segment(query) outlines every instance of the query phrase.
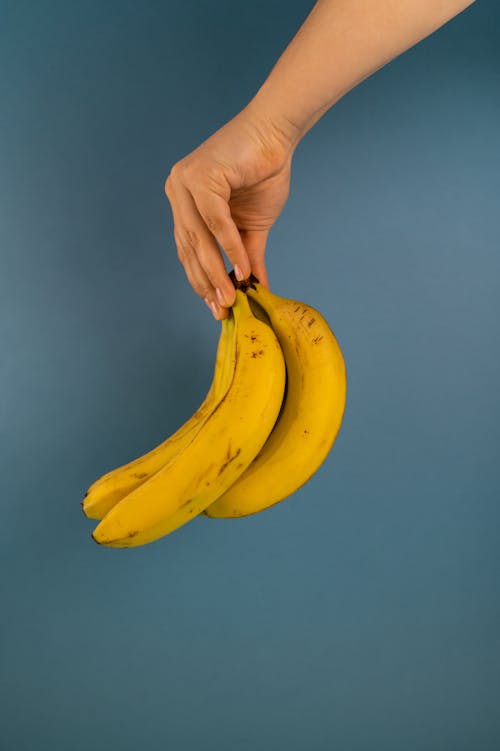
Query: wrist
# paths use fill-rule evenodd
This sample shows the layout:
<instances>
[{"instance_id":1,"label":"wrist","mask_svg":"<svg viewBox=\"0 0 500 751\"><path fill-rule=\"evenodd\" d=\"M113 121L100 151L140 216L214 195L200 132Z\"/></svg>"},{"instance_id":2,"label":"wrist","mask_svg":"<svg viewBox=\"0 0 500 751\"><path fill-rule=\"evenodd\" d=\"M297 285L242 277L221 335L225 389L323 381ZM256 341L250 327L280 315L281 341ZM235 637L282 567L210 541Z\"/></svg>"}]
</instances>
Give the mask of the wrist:
<instances>
[{"instance_id":1,"label":"wrist","mask_svg":"<svg viewBox=\"0 0 500 751\"><path fill-rule=\"evenodd\" d=\"M242 111L258 131L271 143L276 143L283 149L284 155L291 156L304 134L301 129L292 119L288 118L283 109L276 105L262 87Z\"/></svg>"}]
</instances>

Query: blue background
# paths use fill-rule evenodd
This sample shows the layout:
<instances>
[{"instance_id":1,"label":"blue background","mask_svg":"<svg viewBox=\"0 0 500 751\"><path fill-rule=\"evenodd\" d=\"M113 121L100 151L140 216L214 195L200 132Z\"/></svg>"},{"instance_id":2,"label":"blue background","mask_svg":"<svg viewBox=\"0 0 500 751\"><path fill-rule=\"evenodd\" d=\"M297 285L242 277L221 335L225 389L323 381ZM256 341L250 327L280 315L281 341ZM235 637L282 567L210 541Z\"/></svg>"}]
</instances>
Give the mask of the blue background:
<instances>
[{"instance_id":1,"label":"blue background","mask_svg":"<svg viewBox=\"0 0 500 751\"><path fill-rule=\"evenodd\" d=\"M350 389L344 424L331 456L310 483L285 504L241 522L198 519L160 542L134 551L101 550L88 537L93 526L79 511L84 489L101 473L146 451L192 413L209 385L219 327L189 287L176 258L170 212L162 187L171 165L238 111L251 97L311 6L310 2L207 0L80 2L0 2L1 473L1 751L88 749L263 750L491 750L500 748L500 609L499 494L500 270L498 200L500 190L499 3L483 0L369 79L339 102L308 134L294 156L291 198L270 236L267 258L274 291L312 303L327 316L344 350Z\"/></svg>"}]
</instances>

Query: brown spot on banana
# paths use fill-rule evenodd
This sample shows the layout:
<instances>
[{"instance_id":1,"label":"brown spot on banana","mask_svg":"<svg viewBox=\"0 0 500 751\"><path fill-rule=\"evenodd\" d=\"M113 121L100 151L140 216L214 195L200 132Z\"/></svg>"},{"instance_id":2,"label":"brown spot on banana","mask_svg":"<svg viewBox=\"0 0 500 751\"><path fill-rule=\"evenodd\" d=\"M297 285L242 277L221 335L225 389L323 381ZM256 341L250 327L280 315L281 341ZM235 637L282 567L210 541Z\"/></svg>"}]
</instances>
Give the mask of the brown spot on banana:
<instances>
[{"instance_id":1,"label":"brown spot on banana","mask_svg":"<svg viewBox=\"0 0 500 751\"><path fill-rule=\"evenodd\" d=\"M245 334L245 338L249 338L252 343L259 341L259 337L253 332L250 334Z\"/></svg>"},{"instance_id":2,"label":"brown spot on banana","mask_svg":"<svg viewBox=\"0 0 500 751\"><path fill-rule=\"evenodd\" d=\"M224 462L219 469L218 473L218 477L223 473L230 463L234 461L239 455L241 452L241 448L238 448L237 451Z\"/></svg>"}]
</instances>

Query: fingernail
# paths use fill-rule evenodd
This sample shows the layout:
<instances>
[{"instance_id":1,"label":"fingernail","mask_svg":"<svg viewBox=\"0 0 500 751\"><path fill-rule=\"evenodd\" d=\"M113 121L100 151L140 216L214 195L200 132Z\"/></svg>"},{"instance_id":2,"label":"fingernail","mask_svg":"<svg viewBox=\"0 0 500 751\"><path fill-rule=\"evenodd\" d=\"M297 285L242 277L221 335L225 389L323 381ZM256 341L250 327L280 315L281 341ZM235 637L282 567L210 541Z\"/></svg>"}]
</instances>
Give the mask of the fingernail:
<instances>
[{"instance_id":1,"label":"fingernail","mask_svg":"<svg viewBox=\"0 0 500 751\"><path fill-rule=\"evenodd\" d=\"M204 298L204 300L207 306L211 311L215 318L217 316L218 310L216 304L207 297L208 298Z\"/></svg>"},{"instance_id":2,"label":"fingernail","mask_svg":"<svg viewBox=\"0 0 500 751\"><path fill-rule=\"evenodd\" d=\"M222 293L220 289L218 287L216 290L216 295L220 305L223 307L224 307L225 301Z\"/></svg>"},{"instance_id":3,"label":"fingernail","mask_svg":"<svg viewBox=\"0 0 500 751\"><path fill-rule=\"evenodd\" d=\"M240 267L237 265L234 266L234 271L236 279L239 281L243 281L245 277L244 276L242 272Z\"/></svg>"},{"instance_id":4,"label":"fingernail","mask_svg":"<svg viewBox=\"0 0 500 751\"><path fill-rule=\"evenodd\" d=\"M220 315L220 310L216 303L211 301L210 306L209 306L215 319L218 320Z\"/></svg>"}]
</instances>

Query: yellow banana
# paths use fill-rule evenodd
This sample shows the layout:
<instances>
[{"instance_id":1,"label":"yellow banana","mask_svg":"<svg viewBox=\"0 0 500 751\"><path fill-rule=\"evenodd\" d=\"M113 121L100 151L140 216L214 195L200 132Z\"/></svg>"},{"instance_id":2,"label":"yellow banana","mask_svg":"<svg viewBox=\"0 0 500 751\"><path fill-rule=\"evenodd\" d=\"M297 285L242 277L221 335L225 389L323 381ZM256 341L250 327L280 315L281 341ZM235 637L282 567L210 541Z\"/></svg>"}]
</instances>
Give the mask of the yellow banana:
<instances>
[{"instance_id":1,"label":"yellow banana","mask_svg":"<svg viewBox=\"0 0 500 751\"><path fill-rule=\"evenodd\" d=\"M270 292L258 282L247 288L247 295L265 311L278 338L284 354L287 372L287 387L285 401L275 428L260 453L233 485L204 511L206 515L212 517L240 517L258 512L284 499L304 484L316 471L329 453L341 425L345 406L347 385L344 359L336 339L325 320L318 311L302 303L280 297Z\"/></svg>"},{"instance_id":2,"label":"yellow banana","mask_svg":"<svg viewBox=\"0 0 500 751\"><path fill-rule=\"evenodd\" d=\"M253 315L246 295L237 289L233 311L235 322L236 350L236 365L232 382L227 393L188 445L152 477L119 502L105 517L94 531L93 536L98 543L113 547L132 547L153 541L169 533L199 514L234 482L260 451L275 424L283 399L285 380L285 368L282 350L272 329Z\"/></svg>"},{"instance_id":3,"label":"yellow banana","mask_svg":"<svg viewBox=\"0 0 500 751\"><path fill-rule=\"evenodd\" d=\"M204 401L192 417L167 439L144 455L107 473L92 484L88 490L82 504L83 511L90 518L101 519L122 499L169 462L192 439L207 417L225 395L232 380L235 364L235 354L234 319L232 314L222 322L216 358L213 381Z\"/></svg>"}]
</instances>

